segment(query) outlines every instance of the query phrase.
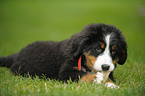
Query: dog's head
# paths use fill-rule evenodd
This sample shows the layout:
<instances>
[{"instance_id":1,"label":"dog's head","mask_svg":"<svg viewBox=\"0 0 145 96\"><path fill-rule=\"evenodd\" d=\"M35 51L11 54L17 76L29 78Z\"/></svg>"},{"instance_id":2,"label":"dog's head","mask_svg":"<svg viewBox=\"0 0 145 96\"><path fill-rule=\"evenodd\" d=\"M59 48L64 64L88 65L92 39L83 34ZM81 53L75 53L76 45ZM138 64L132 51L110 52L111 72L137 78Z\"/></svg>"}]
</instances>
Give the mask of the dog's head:
<instances>
[{"instance_id":1,"label":"dog's head","mask_svg":"<svg viewBox=\"0 0 145 96\"><path fill-rule=\"evenodd\" d=\"M127 45L124 37L120 31L121 30L115 29L117 28L111 25L99 24L91 24L89 25L84 27L84 28L81 33L76 34L71 38L72 42L71 41L72 46L71 53L74 57L78 58L83 55L85 58L86 63L87 67L93 71L113 71L117 63L121 65L122 65L125 63L127 56Z\"/></svg>"}]
</instances>

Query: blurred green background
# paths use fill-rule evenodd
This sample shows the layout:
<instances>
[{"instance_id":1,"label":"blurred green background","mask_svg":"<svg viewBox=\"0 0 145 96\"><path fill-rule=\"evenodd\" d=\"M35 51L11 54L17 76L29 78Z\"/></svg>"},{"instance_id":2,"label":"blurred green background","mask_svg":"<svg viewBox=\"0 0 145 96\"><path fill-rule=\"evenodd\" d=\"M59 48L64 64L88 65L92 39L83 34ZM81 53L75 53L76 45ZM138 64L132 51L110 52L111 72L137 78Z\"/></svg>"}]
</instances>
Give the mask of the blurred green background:
<instances>
[{"instance_id":1,"label":"blurred green background","mask_svg":"<svg viewBox=\"0 0 145 96\"><path fill-rule=\"evenodd\" d=\"M145 0L0 0L0 57L9 55L15 53L19 51L27 45L35 41L46 41L50 40L55 41L60 41L69 38L74 34L81 31L85 25L92 23L101 23L110 24L115 26L121 30L126 38L128 46L128 56L126 64L123 66L118 66L116 71L115 69L116 84L120 86L120 89L115 91L109 91L105 89L99 87L94 87L92 86L87 88L82 86L82 89L70 90L71 85L68 85L67 91L61 91L65 87L62 83L62 89L57 87L58 86L52 83L53 87L49 85L52 89L49 94L64 94L68 94L73 96L77 96L78 94L82 96L92 93L94 96L96 93L101 94L110 94L104 96L113 96L113 94L119 96L141 96L145 95L145 77L144 79L145 73ZM35 82L31 80L22 78L19 82L19 78L15 77L11 74L9 72L6 68L0 68L0 88L0 94L14 94L14 96L26 94L25 89L27 89L29 93L33 95L40 93L33 90L34 89L41 89L37 88L33 88ZM41 81L37 86L44 85ZM42 94L46 91L41 88ZM92 88L97 88L93 90Z\"/></svg>"},{"instance_id":2,"label":"blurred green background","mask_svg":"<svg viewBox=\"0 0 145 96\"><path fill-rule=\"evenodd\" d=\"M74 34L81 31L84 26L91 23L104 23L114 25L122 31L125 36L128 43L129 54L130 54L138 58L143 55L145 55L145 45L144 47L145 41L145 4L144 0L1 0L0 3L0 56L4 56L12 54L17 52L27 45L35 41L48 41L46 40L60 41L69 38Z\"/></svg>"}]
</instances>

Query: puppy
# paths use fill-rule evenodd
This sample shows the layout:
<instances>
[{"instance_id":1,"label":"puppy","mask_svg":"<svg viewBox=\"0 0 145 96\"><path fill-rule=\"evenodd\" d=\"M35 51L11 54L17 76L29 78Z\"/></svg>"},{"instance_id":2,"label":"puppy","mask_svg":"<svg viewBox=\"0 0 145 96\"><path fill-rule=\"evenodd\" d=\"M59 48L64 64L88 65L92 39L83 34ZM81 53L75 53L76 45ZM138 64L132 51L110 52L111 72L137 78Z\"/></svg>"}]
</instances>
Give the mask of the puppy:
<instances>
[{"instance_id":1,"label":"puppy","mask_svg":"<svg viewBox=\"0 0 145 96\"><path fill-rule=\"evenodd\" d=\"M102 83L109 87L115 86L116 85L112 82L114 81L113 72L117 65L118 64L122 65L125 63L127 56L127 44L125 40L125 38L122 34L121 31L112 25L100 24L92 24L85 26L83 30L79 33L75 34L69 39L59 42L52 42L54 41L46 42L35 42L29 45L17 53L6 57L1 57L0 60L0 66L6 67L10 68L13 73L19 74L23 76L25 76L25 74L29 74L31 77L36 76L36 75L40 77L44 74L47 78L60 80L65 81L69 80L71 78L72 81L77 81L79 80L85 82L89 82Z\"/></svg>"}]
</instances>

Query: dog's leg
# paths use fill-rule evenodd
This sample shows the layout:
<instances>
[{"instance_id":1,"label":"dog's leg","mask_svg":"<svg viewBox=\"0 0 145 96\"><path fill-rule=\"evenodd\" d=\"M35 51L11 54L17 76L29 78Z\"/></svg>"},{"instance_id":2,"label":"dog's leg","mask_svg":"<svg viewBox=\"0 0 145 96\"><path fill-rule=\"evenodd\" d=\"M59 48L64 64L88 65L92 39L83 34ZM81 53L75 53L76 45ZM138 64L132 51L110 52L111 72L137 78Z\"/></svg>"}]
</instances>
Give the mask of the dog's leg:
<instances>
[{"instance_id":1,"label":"dog's leg","mask_svg":"<svg viewBox=\"0 0 145 96\"><path fill-rule=\"evenodd\" d=\"M88 72L86 75L82 76L83 77L79 80L82 82L86 82L91 83L93 80L94 82L94 78L95 79L97 74L92 74L91 76Z\"/></svg>"},{"instance_id":2,"label":"dog's leg","mask_svg":"<svg viewBox=\"0 0 145 96\"><path fill-rule=\"evenodd\" d=\"M114 82L110 80L112 79L108 78L109 72L107 76L107 73L105 77L104 73L97 72L97 73L90 75L88 72L86 75L82 76L81 81L90 83L93 82L97 84L104 84L106 87L111 88L119 88L119 86L117 86L113 83Z\"/></svg>"},{"instance_id":3,"label":"dog's leg","mask_svg":"<svg viewBox=\"0 0 145 96\"><path fill-rule=\"evenodd\" d=\"M106 87L111 88L119 88L119 86L116 86L114 83L114 81L113 72L101 72L105 75L106 73L106 76L104 76L104 80L103 83Z\"/></svg>"},{"instance_id":4,"label":"dog's leg","mask_svg":"<svg viewBox=\"0 0 145 96\"><path fill-rule=\"evenodd\" d=\"M112 79L107 78L109 79L105 82L105 86L109 88L118 88L120 87L116 85L110 80Z\"/></svg>"},{"instance_id":5,"label":"dog's leg","mask_svg":"<svg viewBox=\"0 0 145 96\"><path fill-rule=\"evenodd\" d=\"M90 82L88 83L93 82L94 82L98 84L101 84L103 80L103 74L99 72L98 72L94 74L92 74L92 75L88 73L81 78L81 81L86 82Z\"/></svg>"}]
</instances>

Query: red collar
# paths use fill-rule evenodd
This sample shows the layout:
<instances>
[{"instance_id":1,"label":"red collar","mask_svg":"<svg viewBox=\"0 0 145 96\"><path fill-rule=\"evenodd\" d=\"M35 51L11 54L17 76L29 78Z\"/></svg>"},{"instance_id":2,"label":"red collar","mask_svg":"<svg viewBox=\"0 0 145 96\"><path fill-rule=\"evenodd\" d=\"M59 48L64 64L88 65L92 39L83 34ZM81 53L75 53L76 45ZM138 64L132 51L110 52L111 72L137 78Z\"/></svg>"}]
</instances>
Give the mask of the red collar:
<instances>
[{"instance_id":1,"label":"red collar","mask_svg":"<svg viewBox=\"0 0 145 96\"><path fill-rule=\"evenodd\" d=\"M81 70L81 55L78 61L78 66L79 72Z\"/></svg>"}]
</instances>

